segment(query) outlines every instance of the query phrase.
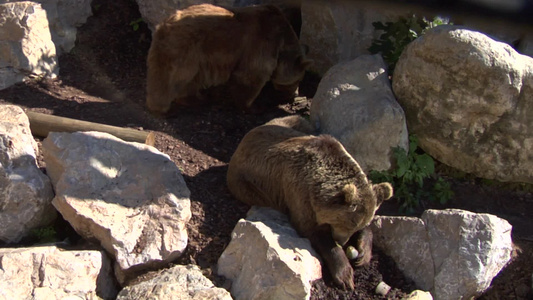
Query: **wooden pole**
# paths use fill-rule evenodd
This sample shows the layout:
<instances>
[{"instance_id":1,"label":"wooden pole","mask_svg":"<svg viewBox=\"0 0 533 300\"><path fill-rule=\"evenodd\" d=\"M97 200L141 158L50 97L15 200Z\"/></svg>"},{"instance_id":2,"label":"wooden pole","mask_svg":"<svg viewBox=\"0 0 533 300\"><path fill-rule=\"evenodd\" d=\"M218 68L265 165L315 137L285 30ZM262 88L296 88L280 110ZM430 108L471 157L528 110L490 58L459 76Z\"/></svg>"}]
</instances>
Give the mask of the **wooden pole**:
<instances>
[{"instance_id":1,"label":"wooden pole","mask_svg":"<svg viewBox=\"0 0 533 300\"><path fill-rule=\"evenodd\" d=\"M143 143L154 147L155 140L155 136L153 132L144 131L127 128L113 126L68 118L28 111L26 113L30 122L30 128L34 136L47 137L49 132L65 132L88 131L93 131L106 132L124 140Z\"/></svg>"}]
</instances>

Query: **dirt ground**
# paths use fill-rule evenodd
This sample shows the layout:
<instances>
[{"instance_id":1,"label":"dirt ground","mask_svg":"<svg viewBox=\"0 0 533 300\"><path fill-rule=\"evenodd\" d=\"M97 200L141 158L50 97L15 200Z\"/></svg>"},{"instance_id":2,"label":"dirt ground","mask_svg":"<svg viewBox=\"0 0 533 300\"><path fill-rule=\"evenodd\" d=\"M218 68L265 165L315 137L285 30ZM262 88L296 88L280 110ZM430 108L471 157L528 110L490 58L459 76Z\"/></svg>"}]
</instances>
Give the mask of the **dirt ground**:
<instances>
[{"instance_id":1,"label":"dirt ground","mask_svg":"<svg viewBox=\"0 0 533 300\"><path fill-rule=\"evenodd\" d=\"M257 102L267 108L263 114L244 114L233 109L215 105L193 109L177 109L171 118L159 119L148 114L144 107L146 67L145 61L150 42L150 32L143 23L136 31L130 23L141 18L134 0L93 0L93 16L79 29L76 48L59 58L60 74L57 79L40 81L34 80L0 91L0 103L17 104L27 110L111 125L149 130L156 133L156 148L169 155L179 167L191 192L192 218L188 226L189 242L186 252L176 264L196 263L216 285L227 287L227 282L216 275L216 261L230 240L230 234L238 220L244 217L249 207L236 201L229 193L225 183L227 164L238 143L247 131L273 118L293 114L307 114L319 79L307 76L299 92L308 99L290 104L277 104L264 97ZM460 179L450 179L456 197L444 206L424 202L417 215L427 208L461 208L476 212L492 213L506 219L514 226L513 239L516 245L512 262L494 279L491 287L480 299L530 299L533 269L533 195L519 185L489 184L482 180L468 177ZM391 260L377 249L370 266L355 271L356 290L352 292L342 291L333 286L328 277L314 283L312 299L399 299L415 288L412 282L404 278ZM382 279L394 288L385 298L374 294L375 287ZM377 214L398 215L398 203L390 200ZM38 163L44 167L42 159Z\"/></svg>"}]
</instances>

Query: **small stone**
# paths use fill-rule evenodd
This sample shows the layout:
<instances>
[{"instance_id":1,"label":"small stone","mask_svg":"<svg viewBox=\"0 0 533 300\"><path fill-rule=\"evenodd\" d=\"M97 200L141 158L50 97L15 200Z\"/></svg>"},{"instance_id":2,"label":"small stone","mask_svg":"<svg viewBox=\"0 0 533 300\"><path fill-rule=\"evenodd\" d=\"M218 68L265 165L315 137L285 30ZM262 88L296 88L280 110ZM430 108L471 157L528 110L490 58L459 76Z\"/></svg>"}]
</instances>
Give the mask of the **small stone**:
<instances>
[{"instance_id":1,"label":"small stone","mask_svg":"<svg viewBox=\"0 0 533 300\"><path fill-rule=\"evenodd\" d=\"M401 300L433 300L433 298L430 292L420 290L416 290L412 292L404 298Z\"/></svg>"},{"instance_id":2,"label":"small stone","mask_svg":"<svg viewBox=\"0 0 533 300\"><path fill-rule=\"evenodd\" d=\"M384 296L390 291L391 287L386 283L382 281L376 286L375 292L376 294Z\"/></svg>"},{"instance_id":3,"label":"small stone","mask_svg":"<svg viewBox=\"0 0 533 300\"><path fill-rule=\"evenodd\" d=\"M352 246L348 246L345 251L346 255L349 258L347 259L353 260L359 257L359 253L356 248Z\"/></svg>"}]
</instances>

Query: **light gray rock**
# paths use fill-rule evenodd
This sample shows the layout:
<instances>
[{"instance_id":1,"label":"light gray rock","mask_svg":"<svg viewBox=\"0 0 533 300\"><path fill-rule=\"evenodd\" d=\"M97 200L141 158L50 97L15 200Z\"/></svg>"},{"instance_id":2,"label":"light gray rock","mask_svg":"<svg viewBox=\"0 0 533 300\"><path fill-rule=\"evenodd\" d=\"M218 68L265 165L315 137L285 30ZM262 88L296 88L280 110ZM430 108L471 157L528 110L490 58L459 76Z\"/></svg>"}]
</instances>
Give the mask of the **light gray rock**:
<instances>
[{"instance_id":1,"label":"light gray rock","mask_svg":"<svg viewBox=\"0 0 533 300\"><path fill-rule=\"evenodd\" d=\"M77 30L77 28L84 24L88 17L92 16L91 0L37 0L42 6L46 10L51 32L52 39L56 47L57 54L59 55L66 52L70 52L75 45Z\"/></svg>"},{"instance_id":2,"label":"light gray rock","mask_svg":"<svg viewBox=\"0 0 533 300\"><path fill-rule=\"evenodd\" d=\"M0 105L0 229L0 240L9 243L16 243L32 229L49 224L57 215L55 210L51 203L54 196L52 186L49 179L38 167L36 161L37 145L31 134L28 118L20 107L12 105Z\"/></svg>"},{"instance_id":3,"label":"light gray rock","mask_svg":"<svg viewBox=\"0 0 533 300\"><path fill-rule=\"evenodd\" d=\"M452 209L445 210L428 210L424 212L421 218L393 217L377 216L372 224L372 228L374 235L374 244L395 260L398 266L406 276L410 278L423 290L429 290L435 299L469 299L479 295L489 287L492 280L503 268L510 261L512 248L511 231L512 227L507 221L490 214L478 214L462 210Z\"/></svg>"},{"instance_id":4,"label":"light gray rock","mask_svg":"<svg viewBox=\"0 0 533 300\"><path fill-rule=\"evenodd\" d=\"M74 47L76 39L77 29L79 27L85 23L88 17L92 15L91 0L37 0L32 2L40 3L42 7L46 12L46 16L48 21L52 40L56 47L56 54L59 55L63 53L68 52ZM22 2L18 0L0 0L0 4L18 2Z\"/></svg>"},{"instance_id":5,"label":"light gray rock","mask_svg":"<svg viewBox=\"0 0 533 300\"><path fill-rule=\"evenodd\" d=\"M512 226L505 220L489 214L477 214L465 211L452 209L443 211L433 210L426 210L421 217L427 227L429 243L436 272L433 290L436 299L458 299L460 295L464 300L478 295L489 287L492 280L511 259L512 243L511 234Z\"/></svg>"},{"instance_id":6,"label":"light gray rock","mask_svg":"<svg viewBox=\"0 0 533 300\"><path fill-rule=\"evenodd\" d=\"M179 9L183 9L189 6L193 5L206 3L223 6L232 6L235 0L136 0L137 3L144 22L145 22L153 33L154 30L156 25L157 25L163 21L169 16Z\"/></svg>"},{"instance_id":7,"label":"light gray rock","mask_svg":"<svg viewBox=\"0 0 533 300\"><path fill-rule=\"evenodd\" d=\"M22 81L30 76L44 76L52 78L56 77L58 73L58 68L55 45L52 40L46 11L38 3L27 1L0 4L0 46L0 90Z\"/></svg>"},{"instance_id":8,"label":"light gray rock","mask_svg":"<svg viewBox=\"0 0 533 300\"><path fill-rule=\"evenodd\" d=\"M373 236L373 244L381 249L394 260L398 267L406 277L414 281L419 289L429 290L433 287L434 283L435 272L427 235L427 229L422 219L414 217L399 217L375 216L372 226Z\"/></svg>"},{"instance_id":9,"label":"light gray rock","mask_svg":"<svg viewBox=\"0 0 533 300\"><path fill-rule=\"evenodd\" d=\"M321 75L325 74L328 69L336 64L354 59L361 55L370 54L368 50L374 38L378 38L382 32L375 30L372 22L378 22L395 21L398 17L408 13L405 8L389 6L385 7L380 7L364 5L357 1L345 1L335 0L333 1L302 1L301 11L302 15L301 42L309 46L310 50L308 58L313 59L314 63L309 69Z\"/></svg>"},{"instance_id":10,"label":"light gray rock","mask_svg":"<svg viewBox=\"0 0 533 300\"><path fill-rule=\"evenodd\" d=\"M310 119L321 134L329 134L337 138L360 165L364 171L375 170L388 170L391 166L393 147L408 149L408 134L405 117L402 107L398 104L393 94L384 62L380 55L363 55L352 61L338 64L331 68L324 76L320 82L312 103L310 111Z\"/></svg>"},{"instance_id":11,"label":"light gray rock","mask_svg":"<svg viewBox=\"0 0 533 300\"><path fill-rule=\"evenodd\" d=\"M117 293L113 278L109 259L103 251L84 250L65 251L52 246L28 248L8 248L0 249L0 299L33 299L37 300L58 299L114 299Z\"/></svg>"},{"instance_id":12,"label":"light gray rock","mask_svg":"<svg viewBox=\"0 0 533 300\"><path fill-rule=\"evenodd\" d=\"M433 298L430 292L418 290L416 290L412 292L404 298L401 300L433 300Z\"/></svg>"},{"instance_id":13,"label":"light gray rock","mask_svg":"<svg viewBox=\"0 0 533 300\"><path fill-rule=\"evenodd\" d=\"M185 300L189 299L200 300L232 300L231 296L229 292L222 288L215 287L213 283L202 274L200 269L194 265L189 265L185 266L179 265L162 271L153 278L149 280L123 288L117 296L117 300L146 299L170 300L175 299Z\"/></svg>"},{"instance_id":14,"label":"light gray rock","mask_svg":"<svg viewBox=\"0 0 533 300\"><path fill-rule=\"evenodd\" d=\"M275 210L268 208L252 207L246 219L241 219L236 226L232 233L232 240L220 257L218 263L218 274L224 276L232 281L231 294L236 299L309 299L311 287L310 282L321 278L321 267L318 254L312 248L309 240L300 237L290 225L287 217Z\"/></svg>"},{"instance_id":15,"label":"light gray rock","mask_svg":"<svg viewBox=\"0 0 533 300\"><path fill-rule=\"evenodd\" d=\"M394 72L393 88L398 100L405 111L410 133L418 135L420 147L439 161L465 172L472 173L480 177L500 180L533 183L533 110L529 109L533 106L533 58L519 54L506 44L497 42L478 32L471 31L455 26L438 26L410 44L403 52Z\"/></svg>"},{"instance_id":16,"label":"light gray rock","mask_svg":"<svg viewBox=\"0 0 533 300\"><path fill-rule=\"evenodd\" d=\"M77 232L86 239L97 240L116 260L118 267L117 272L123 275L119 280L125 278L140 269L158 267L179 257L187 245L186 224L191 216L189 197L190 193L178 168L167 156L154 148L143 144L126 142L106 133L91 132L61 133L51 132L42 144L48 173L56 190L56 195L52 203Z\"/></svg>"}]
</instances>

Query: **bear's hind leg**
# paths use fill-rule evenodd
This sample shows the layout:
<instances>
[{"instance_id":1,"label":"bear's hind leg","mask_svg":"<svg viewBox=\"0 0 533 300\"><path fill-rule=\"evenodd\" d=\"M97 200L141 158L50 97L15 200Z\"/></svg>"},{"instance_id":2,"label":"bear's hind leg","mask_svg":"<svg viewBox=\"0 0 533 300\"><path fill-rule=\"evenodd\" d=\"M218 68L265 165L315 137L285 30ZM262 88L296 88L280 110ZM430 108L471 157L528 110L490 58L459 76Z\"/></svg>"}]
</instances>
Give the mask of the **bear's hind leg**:
<instances>
[{"instance_id":1,"label":"bear's hind leg","mask_svg":"<svg viewBox=\"0 0 533 300\"><path fill-rule=\"evenodd\" d=\"M245 174L238 172L228 172L227 181L227 185L234 197L240 201L249 205L266 206L270 206L270 200L269 202L265 193L249 180L247 179Z\"/></svg>"}]
</instances>

